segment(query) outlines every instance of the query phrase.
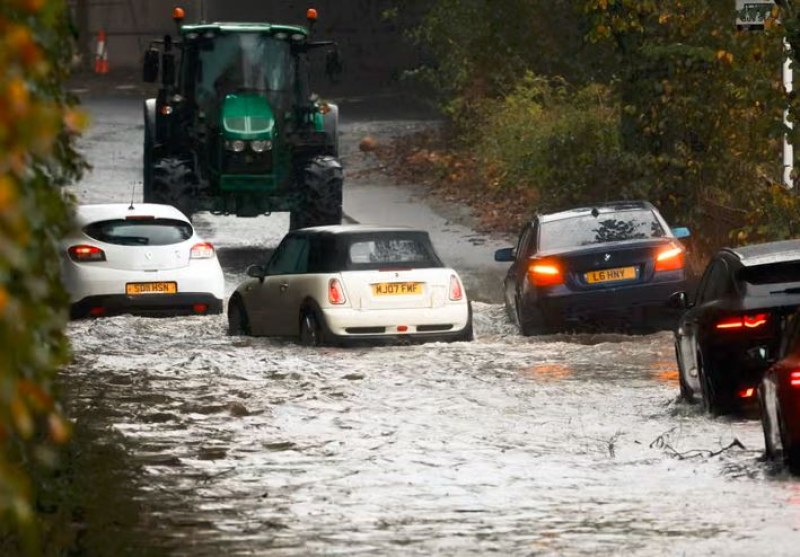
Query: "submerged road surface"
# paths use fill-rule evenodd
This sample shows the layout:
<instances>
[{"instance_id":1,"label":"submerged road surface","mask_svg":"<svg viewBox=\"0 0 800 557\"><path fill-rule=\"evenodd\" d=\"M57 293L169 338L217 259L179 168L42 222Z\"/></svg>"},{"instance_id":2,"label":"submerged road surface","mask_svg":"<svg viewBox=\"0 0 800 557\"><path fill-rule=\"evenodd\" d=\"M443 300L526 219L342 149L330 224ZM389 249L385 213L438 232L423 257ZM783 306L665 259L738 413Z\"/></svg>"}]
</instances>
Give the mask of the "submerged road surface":
<instances>
[{"instance_id":1,"label":"submerged road surface","mask_svg":"<svg viewBox=\"0 0 800 557\"><path fill-rule=\"evenodd\" d=\"M71 413L95 432L99 444L125 456L119 465L130 468L124 492L143 518L133 526L135 551L182 555L548 555L795 555L800 541L800 483L761 461L763 442L759 423L741 418L713 419L676 400L678 387L671 333L644 336L586 335L521 338L509 323L495 293L503 270L491 262L491 250L504 242L484 238L430 210L406 190L364 173L348 182L344 211L354 220L365 221L371 206L396 219L425 218L443 258L466 274L475 303L476 342L348 349L307 349L289 341L227 336L225 316L147 319L127 316L70 324L74 361L61 375ZM85 144L96 170L75 191L86 201L128 201L130 183L139 179L140 105L128 99L102 99L88 102L96 123ZM199 215L197 225L219 248L230 292L243 277L245 265L267 255L286 230L284 215L246 220ZM371 164L353 148L361 135L418 126L367 117L344 122L342 139L352 166Z\"/></svg>"}]
</instances>

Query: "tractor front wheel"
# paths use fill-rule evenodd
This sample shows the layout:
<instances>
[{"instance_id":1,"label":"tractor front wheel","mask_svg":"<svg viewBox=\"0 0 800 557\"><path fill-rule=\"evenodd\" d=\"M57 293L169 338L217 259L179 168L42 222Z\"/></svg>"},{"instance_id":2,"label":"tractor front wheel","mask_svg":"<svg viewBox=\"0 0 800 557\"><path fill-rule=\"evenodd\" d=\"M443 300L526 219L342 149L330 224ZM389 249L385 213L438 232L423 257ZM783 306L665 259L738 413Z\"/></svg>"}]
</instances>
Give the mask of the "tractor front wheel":
<instances>
[{"instance_id":1,"label":"tractor front wheel","mask_svg":"<svg viewBox=\"0 0 800 557\"><path fill-rule=\"evenodd\" d=\"M290 214L290 230L317 226L341 224L342 216L342 199L343 177L342 166L336 158L328 156L320 156L312 159L304 166L300 173L302 196L299 204Z\"/></svg>"},{"instance_id":2,"label":"tractor front wheel","mask_svg":"<svg viewBox=\"0 0 800 557\"><path fill-rule=\"evenodd\" d=\"M172 205L185 214L190 220L195 210L195 193L197 182L192 166L189 162L178 158L169 157L154 161L152 167L152 181L150 190L152 202Z\"/></svg>"}]
</instances>

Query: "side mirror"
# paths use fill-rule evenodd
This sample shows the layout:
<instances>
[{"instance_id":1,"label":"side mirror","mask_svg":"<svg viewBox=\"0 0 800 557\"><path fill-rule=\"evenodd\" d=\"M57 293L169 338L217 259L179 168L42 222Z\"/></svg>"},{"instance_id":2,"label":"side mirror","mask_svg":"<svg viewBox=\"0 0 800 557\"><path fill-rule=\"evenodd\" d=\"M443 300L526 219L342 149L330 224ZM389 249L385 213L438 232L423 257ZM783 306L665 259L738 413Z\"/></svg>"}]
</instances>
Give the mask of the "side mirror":
<instances>
[{"instance_id":1,"label":"side mirror","mask_svg":"<svg viewBox=\"0 0 800 557\"><path fill-rule=\"evenodd\" d=\"M263 281L264 277L266 276L266 272L265 268L261 265L251 265L247 268L246 273L247 275L253 278L257 278Z\"/></svg>"},{"instance_id":2,"label":"side mirror","mask_svg":"<svg viewBox=\"0 0 800 557\"><path fill-rule=\"evenodd\" d=\"M333 83L338 83L343 72L343 62L338 48L327 52L325 62L325 72L329 80Z\"/></svg>"},{"instance_id":3,"label":"side mirror","mask_svg":"<svg viewBox=\"0 0 800 557\"><path fill-rule=\"evenodd\" d=\"M687 293L683 291L679 291L681 292L676 292L671 295L667 303L668 307L675 309L687 309L689 305Z\"/></svg>"},{"instance_id":4,"label":"side mirror","mask_svg":"<svg viewBox=\"0 0 800 557\"><path fill-rule=\"evenodd\" d=\"M160 53L158 49L154 48L150 48L145 52L143 66L143 81L147 83L154 83L158 78L160 62Z\"/></svg>"},{"instance_id":5,"label":"side mirror","mask_svg":"<svg viewBox=\"0 0 800 557\"><path fill-rule=\"evenodd\" d=\"M691 232L689 228L685 227L676 227L672 228L672 232L675 238L682 239L691 237Z\"/></svg>"},{"instance_id":6,"label":"side mirror","mask_svg":"<svg viewBox=\"0 0 800 557\"><path fill-rule=\"evenodd\" d=\"M503 248L495 251L494 257L495 261L500 262L513 262L515 258L514 248Z\"/></svg>"}]
</instances>

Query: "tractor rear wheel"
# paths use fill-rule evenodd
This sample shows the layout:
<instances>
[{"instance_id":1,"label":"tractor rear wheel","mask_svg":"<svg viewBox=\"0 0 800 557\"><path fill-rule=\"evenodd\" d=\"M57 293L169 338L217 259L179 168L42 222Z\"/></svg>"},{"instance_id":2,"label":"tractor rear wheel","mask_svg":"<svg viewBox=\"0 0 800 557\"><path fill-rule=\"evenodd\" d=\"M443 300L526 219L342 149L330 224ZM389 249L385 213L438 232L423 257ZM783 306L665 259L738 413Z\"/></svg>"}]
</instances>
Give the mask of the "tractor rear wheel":
<instances>
[{"instance_id":1,"label":"tractor rear wheel","mask_svg":"<svg viewBox=\"0 0 800 557\"><path fill-rule=\"evenodd\" d=\"M292 210L290 217L290 230L317 226L341 224L342 216L342 200L343 174L341 165L336 158L328 156L319 156L310 160L300 173L301 186L303 193L299 206Z\"/></svg>"},{"instance_id":2,"label":"tractor rear wheel","mask_svg":"<svg viewBox=\"0 0 800 557\"><path fill-rule=\"evenodd\" d=\"M195 205L195 193L197 182L192 166L189 162L178 158L168 157L153 162L152 169L152 181L150 190L152 195L152 202L172 205L182 212L191 219Z\"/></svg>"}]
</instances>

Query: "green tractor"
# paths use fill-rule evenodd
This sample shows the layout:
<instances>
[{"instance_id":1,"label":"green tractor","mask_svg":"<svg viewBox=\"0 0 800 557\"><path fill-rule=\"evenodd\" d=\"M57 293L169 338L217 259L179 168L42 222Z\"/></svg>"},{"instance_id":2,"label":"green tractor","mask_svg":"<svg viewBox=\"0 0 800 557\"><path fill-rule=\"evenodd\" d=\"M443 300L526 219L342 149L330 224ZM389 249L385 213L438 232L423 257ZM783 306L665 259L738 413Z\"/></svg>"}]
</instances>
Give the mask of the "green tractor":
<instances>
[{"instance_id":1,"label":"green tractor","mask_svg":"<svg viewBox=\"0 0 800 557\"><path fill-rule=\"evenodd\" d=\"M334 79L342 68L335 42L312 41L310 35L317 15L314 9L308 11L309 27L260 23L213 23L183 24L184 11L177 7L173 15L178 27L179 39L174 41L170 35L152 43L145 54L143 76L146 82L156 82L161 73L161 84L156 97L144 101L144 141L143 196L145 202L171 204L190 217L198 211L249 217L280 211L290 212L290 229L341 223L343 174L338 157L338 106L323 102L310 90L311 52L325 47L326 73Z\"/></svg>"}]
</instances>

